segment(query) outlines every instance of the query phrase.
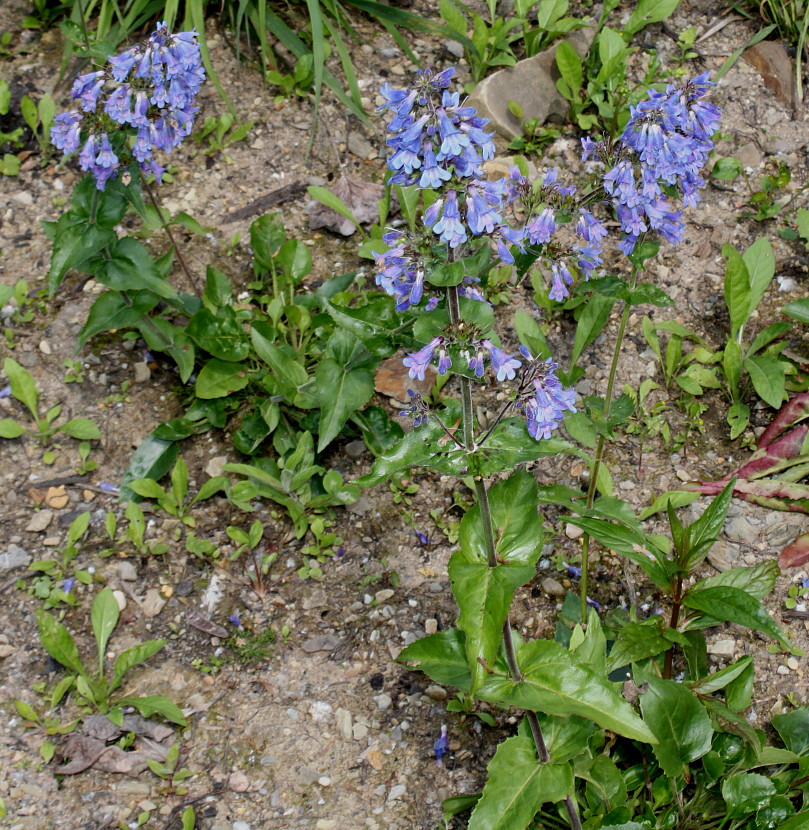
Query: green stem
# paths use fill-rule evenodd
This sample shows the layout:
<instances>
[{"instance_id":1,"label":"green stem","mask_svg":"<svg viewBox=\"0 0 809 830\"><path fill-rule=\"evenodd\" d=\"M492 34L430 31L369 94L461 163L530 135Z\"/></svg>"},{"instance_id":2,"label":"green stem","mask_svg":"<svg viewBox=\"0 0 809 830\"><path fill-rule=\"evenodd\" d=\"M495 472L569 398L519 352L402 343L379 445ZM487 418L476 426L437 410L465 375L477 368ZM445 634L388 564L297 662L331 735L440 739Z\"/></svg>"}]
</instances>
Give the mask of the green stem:
<instances>
[{"instance_id":1,"label":"green stem","mask_svg":"<svg viewBox=\"0 0 809 830\"><path fill-rule=\"evenodd\" d=\"M499 565L495 548L493 524L487 489L482 479L475 477L475 489L480 512L488 566L493 569ZM511 624L507 617L503 627L503 643L510 676L514 682L520 682L523 678L514 647ZM540 763L549 763L550 754L547 748L536 713L527 709L525 713L534 740L537 756ZM581 824L573 797L569 794L565 800L565 807L573 830L581 830Z\"/></svg>"},{"instance_id":2,"label":"green stem","mask_svg":"<svg viewBox=\"0 0 809 830\"><path fill-rule=\"evenodd\" d=\"M620 321L608 377L603 415L605 422L609 417L617 369L629 315L631 310L631 305L627 302L624 306ZM589 534L585 534L583 540L581 566L580 597L582 622L586 624L587 614L587 593L588 581L589 553L591 538ZM598 478L603 460L604 451L606 440L603 434L599 436L587 494L586 506L587 510L592 509L595 499ZM634 289L639 271L638 266L633 266L629 287L630 291Z\"/></svg>"},{"instance_id":3,"label":"green stem","mask_svg":"<svg viewBox=\"0 0 809 830\"><path fill-rule=\"evenodd\" d=\"M471 379L459 375L461 386L463 434L463 441L468 452L474 448L474 420L472 400ZM447 304L450 322L454 326L458 326L461 322L458 290L457 286L452 286L447 289ZM452 248L450 250L450 261L454 260Z\"/></svg>"},{"instance_id":4,"label":"green stem","mask_svg":"<svg viewBox=\"0 0 809 830\"><path fill-rule=\"evenodd\" d=\"M188 267L180 249L173 236L172 232L168 223L163 220L163 216L152 188L146 180L142 179L143 185L156 212L161 225L176 253L181 266L198 298L202 301L202 295L195 279Z\"/></svg>"}]
</instances>

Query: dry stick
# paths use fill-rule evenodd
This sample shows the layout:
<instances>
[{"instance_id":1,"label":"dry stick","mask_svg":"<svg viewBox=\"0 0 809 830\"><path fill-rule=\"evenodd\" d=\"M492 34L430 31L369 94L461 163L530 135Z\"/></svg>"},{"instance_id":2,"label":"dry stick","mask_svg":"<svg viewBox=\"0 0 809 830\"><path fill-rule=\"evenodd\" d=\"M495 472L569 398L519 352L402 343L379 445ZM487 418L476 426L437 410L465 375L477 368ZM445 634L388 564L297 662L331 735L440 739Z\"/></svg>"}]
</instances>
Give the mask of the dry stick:
<instances>
[{"instance_id":1,"label":"dry stick","mask_svg":"<svg viewBox=\"0 0 809 830\"><path fill-rule=\"evenodd\" d=\"M627 300L624 307L619 326L608 377L603 416L606 422L609 417L617 367L631 306ZM582 550L580 592L582 622L586 624L587 616L587 592L589 557L589 551L591 538L590 534L584 533ZM598 441L587 494L586 507L588 511L592 509L595 499L598 477L603 459L605 440L604 434L600 434ZM639 269L633 266L629 287L630 292L634 289Z\"/></svg>"},{"instance_id":2,"label":"dry stick","mask_svg":"<svg viewBox=\"0 0 809 830\"><path fill-rule=\"evenodd\" d=\"M497 568L498 562L495 547L491 511L486 486L481 478L475 477L475 489L479 507L489 568ZM471 381L468 377L460 376L462 398L464 442L468 451L474 447L474 434ZM523 678L514 648L511 625L507 616L503 629L503 636L506 656L509 672L514 682L520 682ZM545 743L536 713L530 710L524 710L530 727L539 761L547 764L550 760L550 754ZM460 321L458 290L457 285L447 289L447 301L450 322L457 326ZM583 830L573 797L569 793L565 799L565 807L573 830Z\"/></svg>"},{"instance_id":3,"label":"dry stick","mask_svg":"<svg viewBox=\"0 0 809 830\"><path fill-rule=\"evenodd\" d=\"M186 275L198 298L202 300L202 294L194 277L189 269L183 256L180 248L175 240L168 223L164 221L163 216L155 195L149 183L143 178L143 185L145 189L161 223L163 229L167 235L176 253L181 266Z\"/></svg>"}]
</instances>

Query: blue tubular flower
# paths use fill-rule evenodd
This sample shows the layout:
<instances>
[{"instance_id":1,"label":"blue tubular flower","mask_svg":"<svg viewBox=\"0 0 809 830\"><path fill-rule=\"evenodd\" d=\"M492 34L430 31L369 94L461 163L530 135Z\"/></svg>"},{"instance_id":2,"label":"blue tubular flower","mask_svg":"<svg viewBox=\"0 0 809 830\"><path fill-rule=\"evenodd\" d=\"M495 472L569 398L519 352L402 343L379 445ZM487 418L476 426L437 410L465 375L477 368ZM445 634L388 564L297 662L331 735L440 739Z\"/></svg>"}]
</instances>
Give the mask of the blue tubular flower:
<instances>
[{"instance_id":1,"label":"blue tubular flower","mask_svg":"<svg viewBox=\"0 0 809 830\"><path fill-rule=\"evenodd\" d=\"M117 84L103 100L103 112L116 124L133 128L130 134L136 136L132 157L139 162L144 173L152 173L159 181L165 169L152 160L153 149L171 151L190 133L198 108L192 105L205 77L195 31L171 35L164 23L159 23L145 44L136 45L119 55L110 57L108 71L100 70L80 76L72 86L72 95L86 114L78 124L72 109L65 117L57 117L52 135L53 143L66 154L76 152L81 142L76 133L87 135L80 159L81 169L92 172L100 190L118 172L119 160L108 146L101 146L100 162L94 159L98 151L93 134L108 127L108 123L96 116L106 82L111 81Z\"/></svg>"},{"instance_id":2,"label":"blue tubular flower","mask_svg":"<svg viewBox=\"0 0 809 830\"><path fill-rule=\"evenodd\" d=\"M565 262L563 261L554 261L551 266L552 274L552 287L549 293L549 298L560 302L569 297L569 291L567 287L573 283L573 278Z\"/></svg>"},{"instance_id":3,"label":"blue tubular flower","mask_svg":"<svg viewBox=\"0 0 809 830\"><path fill-rule=\"evenodd\" d=\"M428 150L425 155L424 164L421 176L419 180L419 187L424 188L439 189L443 182L449 181L451 177L451 173L447 170L439 165L432 150Z\"/></svg>"},{"instance_id":4,"label":"blue tubular flower","mask_svg":"<svg viewBox=\"0 0 809 830\"><path fill-rule=\"evenodd\" d=\"M555 216L553 211L549 208L545 208L527 227L527 233L529 242L535 245L549 243L556 230Z\"/></svg>"},{"instance_id":5,"label":"blue tubular flower","mask_svg":"<svg viewBox=\"0 0 809 830\"><path fill-rule=\"evenodd\" d=\"M439 336L435 338L429 343L416 353L409 353L403 360L404 366L409 368L408 374L411 378L423 381L425 380L426 371L430 364L434 356L436 349L444 343L444 338Z\"/></svg>"},{"instance_id":6,"label":"blue tubular flower","mask_svg":"<svg viewBox=\"0 0 809 830\"><path fill-rule=\"evenodd\" d=\"M80 142L80 123L83 116L76 110L70 110L56 116L50 134L51 141L57 149L62 150L64 154L71 154L77 152Z\"/></svg>"},{"instance_id":7,"label":"blue tubular flower","mask_svg":"<svg viewBox=\"0 0 809 830\"><path fill-rule=\"evenodd\" d=\"M527 348L523 346L521 352L531 364L532 376L530 386L534 388L519 399L517 405L525 410L529 435L537 440L550 438L552 433L560 424L566 411L576 412L575 403L575 389L563 387L555 374L557 366L550 358L543 362L535 362Z\"/></svg>"},{"instance_id":8,"label":"blue tubular flower","mask_svg":"<svg viewBox=\"0 0 809 830\"><path fill-rule=\"evenodd\" d=\"M467 240L466 228L461 221L456 191L450 189L447 193L441 213L441 217L432 227L433 232L437 234L441 240L448 244L450 248L457 248Z\"/></svg>"},{"instance_id":9,"label":"blue tubular flower","mask_svg":"<svg viewBox=\"0 0 809 830\"><path fill-rule=\"evenodd\" d=\"M494 370L498 381L513 380L516 374L516 370L521 367L522 362L514 357L508 354L496 347L488 340L483 340L483 346L488 350L493 370Z\"/></svg>"},{"instance_id":10,"label":"blue tubular flower","mask_svg":"<svg viewBox=\"0 0 809 830\"><path fill-rule=\"evenodd\" d=\"M61 581L63 582L61 584L62 591L66 594L70 594L75 584L76 580L74 577L69 577Z\"/></svg>"},{"instance_id":11,"label":"blue tubular flower","mask_svg":"<svg viewBox=\"0 0 809 830\"><path fill-rule=\"evenodd\" d=\"M449 749L449 743L447 737L447 726L442 724L439 738L436 739L433 746L437 765L442 766L442 759Z\"/></svg>"},{"instance_id":12,"label":"blue tubular flower","mask_svg":"<svg viewBox=\"0 0 809 830\"><path fill-rule=\"evenodd\" d=\"M71 96L75 99L79 99L82 109L86 112L95 112L98 100L105 81L105 73L102 71L96 71L78 77L74 83L71 92Z\"/></svg>"}]
</instances>

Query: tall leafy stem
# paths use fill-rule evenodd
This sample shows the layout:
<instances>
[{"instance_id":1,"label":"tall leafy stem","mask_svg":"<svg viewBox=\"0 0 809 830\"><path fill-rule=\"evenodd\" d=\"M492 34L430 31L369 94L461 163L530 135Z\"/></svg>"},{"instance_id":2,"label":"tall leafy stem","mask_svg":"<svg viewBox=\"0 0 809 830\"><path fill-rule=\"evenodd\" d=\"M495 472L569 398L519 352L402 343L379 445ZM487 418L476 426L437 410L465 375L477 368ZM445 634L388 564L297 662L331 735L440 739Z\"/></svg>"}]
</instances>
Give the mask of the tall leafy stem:
<instances>
[{"instance_id":1,"label":"tall leafy stem","mask_svg":"<svg viewBox=\"0 0 809 830\"><path fill-rule=\"evenodd\" d=\"M496 569L499 565L495 547L493 523L487 488L482 476L476 475L474 479L476 497L480 512L487 563L490 569ZM475 422L472 401L472 384L470 379L460 375L462 406L462 427L465 447L469 452L475 448ZM515 649L511 624L507 613L503 628L503 645L509 672L513 681L518 684L523 681L523 674L520 668ZM542 764L550 763L550 755L545 742L536 712L528 710L526 715L535 746L538 762ZM461 322L459 298L457 285L447 288L447 305L451 325L458 326ZM573 830L583 830L573 796L569 794L565 797L564 804ZM450 249L449 262L455 261L455 249Z\"/></svg>"}]
</instances>

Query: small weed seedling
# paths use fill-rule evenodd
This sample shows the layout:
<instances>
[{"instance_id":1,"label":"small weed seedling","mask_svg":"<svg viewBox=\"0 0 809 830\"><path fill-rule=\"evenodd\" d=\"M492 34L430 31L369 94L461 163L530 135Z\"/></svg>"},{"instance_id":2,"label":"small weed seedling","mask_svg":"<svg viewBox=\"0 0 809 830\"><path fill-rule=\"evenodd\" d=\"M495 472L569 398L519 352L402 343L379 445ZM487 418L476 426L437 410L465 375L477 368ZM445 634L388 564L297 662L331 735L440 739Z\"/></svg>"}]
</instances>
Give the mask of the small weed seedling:
<instances>
[{"instance_id":1,"label":"small weed seedling","mask_svg":"<svg viewBox=\"0 0 809 830\"><path fill-rule=\"evenodd\" d=\"M118 622L120 614L118 603L110 587L105 587L95 598L92 605L91 620L97 647L96 667L88 668L82 660L73 637L67 629L43 610L36 612L41 643L50 656L64 667L69 674L58 683L52 699L55 706L69 691L73 690L82 703L92 711L107 715L120 725L124 707L134 707L145 719L158 714L170 722L186 726L186 719L177 705L166 697L158 695L142 697L120 697L114 694L121 686L127 672L145 661L163 648L166 641L161 639L144 642L125 650L116 657L110 676L105 670L105 657L109 640Z\"/></svg>"},{"instance_id":2,"label":"small weed seedling","mask_svg":"<svg viewBox=\"0 0 809 830\"><path fill-rule=\"evenodd\" d=\"M180 745L179 741L173 744L168 751L164 762L147 759L147 765L152 772L164 781L165 785L161 788L165 794L176 795L185 795L188 791L187 787L178 785L197 774L180 765Z\"/></svg>"},{"instance_id":3,"label":"small weed seedling","mask_svg":"<svg viewBox=\"0 0 809 830\"><path fill-rule=\"evenodd\" d=\"M82 569L72 571L71 564L79 555L78 545L88 530L91 512L85 511L75 518L68 529L66 546L61 551L58 559L37 560L30 564L29 569L35 574L28 589L36 597L43 600L43 608L48 609L55 608L61 605L76 606L79 601L74 587L77 582L84 585L91 585L94 577L90 570ZM21 579L18 583L18 588L26 588L25 583Z\"/></svg>"},{"instance_id":4,"label":"small weed seedling","mask_svg":"<svg viewBox=\"0 0 809 830\"><path fill-rule=\"evenodd\" d=\"M61 404L54 405L41 417L38 406L40 393L31 374L11 358L5 358L3 368L10 383L11 395L27 408L34 422L33 430L10 418L0 419L0 437L8 439L17 438L25 434L29 434L38 439L43 445L48 445L55 433L62 433L83 441L100 439L101 435L97 425L87 418L73 418L60 425L53 424L62 412Z\"/></svg>"}]
</instances>

